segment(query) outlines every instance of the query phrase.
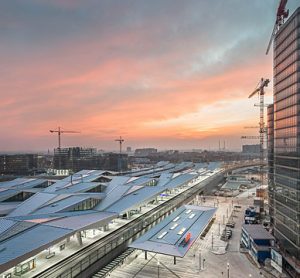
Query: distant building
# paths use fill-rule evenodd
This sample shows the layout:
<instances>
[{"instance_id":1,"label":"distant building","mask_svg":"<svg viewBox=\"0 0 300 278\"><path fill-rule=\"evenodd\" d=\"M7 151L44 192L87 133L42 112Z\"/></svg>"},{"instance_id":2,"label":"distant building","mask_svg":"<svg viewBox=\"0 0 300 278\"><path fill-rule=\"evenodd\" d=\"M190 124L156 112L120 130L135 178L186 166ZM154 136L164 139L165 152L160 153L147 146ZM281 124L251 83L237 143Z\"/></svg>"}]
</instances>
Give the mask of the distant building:
<instances>
[{"instance_id":1,"label":"distant building","mask_svg":"<svg viewBox=\"0 0 300 278\"><path fill-rule=\"evenodd\" d=\"M132 151L132 149L129 145L126 149L127 154L128 153L131 153Z\"/></svg>"},{"instance_id":2,"label":"distant building","mask_svg":"<svg viewBox=\"0 0 300 278\"><path fill-rule=\"evenodd\" d=\"M157 149L153 148L143 148L139 149L136 149L134 155L138 157L146 157L152 154L156 154L157 153Z\"/></svg>"},{"instance_id":3,"label":"distant building","mask_svg":"<svg viewBox=\"0 0 300 278\"><path fill-rule=\"evenodd\" d=\"M124 171L128 169L128 154L106 153L102 154L97 152L96 148L90 148L72 147L70 148L63 148L54 150L54 170L70 170L74 172L86 169L93 169L91 170L102 169L116 171ZM61 171L56 173L62 173Z\"/></svg>"},{"instance_id":4,"label":"distant building","mask_svg":"<svg viewBox=\"0 0 300 278\"><path fill-rule=\"evenodd\" d=\"M90 166L92 158L96 156L98 151L94 148L69 147L71 148L56 148L54 151L54 168L57 169L71 169L75 171L79 171L80 170L90 168L86 166Z\"/></svg>"},{"instance_id":5,"label":"distant building","mask_svg":"<svg viewBox=\"0 0 300 278\"><path fill-rule=\"evenodd\" d=\"M259 154L260 152L260 145L258 144L253 144L251 145L243 145L242 148L242 152L246 154Z\"/></svg>"},{"instance_id":6,"label":"distant building","mask_svg":"<svg viewBox=\"0 0 300 278\"><path fill-rule=\"evenodd\" d=\"M120 172L128 170L128 155L123 153L107 153L105 154L104 155L104 163L102 167L102 169L107 170L116 171Z\"/></svg>"},{"instance_id":7,"label":"distant building","mask_svg":"<svg viewBox=\"0 0 300 278\"><path fill-rule=\"evenodd\" d=\"M18 154L14 155L1 155L0 158L0 174L5 175L29 175L34 174L38 167L38 155L36 154Z\"/></svg>"}]
</instances>

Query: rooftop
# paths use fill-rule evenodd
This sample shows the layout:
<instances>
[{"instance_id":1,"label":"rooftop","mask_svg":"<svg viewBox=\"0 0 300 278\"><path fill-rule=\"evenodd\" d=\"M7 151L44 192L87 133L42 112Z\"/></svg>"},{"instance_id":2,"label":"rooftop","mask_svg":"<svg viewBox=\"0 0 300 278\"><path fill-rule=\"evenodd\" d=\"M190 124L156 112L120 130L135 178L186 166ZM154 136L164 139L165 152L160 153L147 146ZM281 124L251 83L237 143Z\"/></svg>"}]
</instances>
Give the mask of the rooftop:
<instances>
[{"instance_id":1,"label":"rooftop","mask_svg":"<svg viewBox=\"0 0 300 278\"><path fill-rule=\"evenodd\" d=\"M242 226L242 230L243 229L248 233L251 238L256 239L271 239L269 240L275 239L262 225L258 224L243 224Z\"/></svg>"},{"instance_id":2,"label":"rooftop","mask_svg":"<svg viewBox=\"0 0 300 278\"><path fill-rule=\"evenodd\" d=\"M128 247L130 247L143 250L178 257L184 257L187 252L195 241L203 232L213 217L217 209L213 207L203 207L187 205L181 207L174 212L157 225L135 241Z\"/></svg>"}]
</instances>

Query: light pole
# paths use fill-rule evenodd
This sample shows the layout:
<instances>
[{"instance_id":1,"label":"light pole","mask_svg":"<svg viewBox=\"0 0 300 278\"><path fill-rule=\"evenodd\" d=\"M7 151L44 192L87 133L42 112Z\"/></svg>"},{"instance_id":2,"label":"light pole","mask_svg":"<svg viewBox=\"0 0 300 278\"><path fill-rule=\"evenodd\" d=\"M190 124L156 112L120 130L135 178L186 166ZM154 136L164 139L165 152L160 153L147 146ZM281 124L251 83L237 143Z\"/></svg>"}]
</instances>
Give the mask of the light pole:
<instances>
[{"instance_id":1,"label":"light pole","mask_svg":"<svg viewBox=\"0 0 300 278\"><path fill-rule=\"evenodd\" d=\"M227 264L227 278L231 277L230 276L229 261Z\"/></svg>"},{"instance_id":2,"label":"light pole","mask_svg":"<svg viewBox=\"0 0 300 278\"><path fill-rule=\"evenodd\" d=\"M199 273L202 269L201 264L201 250L199 250Z\"/></svg>"},{"instance_id":3,"label":"light pole","mask_svg":"<svg viewBox=\"0 0 300 278\"><path fill-rule=\"evenodd\" d=\"M212 234L212 251L213 249L213 242L214 244L213 239L213 231Z\"/></svg>"},{"instance_id":4,"label":"light pole","mask_svg":"<svg viewBox=\"0 0 300 278\"><path fill-rule=\"evenodd\" d=\"M160 265L159 261L157 261L158 271L158 278L160 277L159 274L159 265Z\"/></svg>"}]
</instances>

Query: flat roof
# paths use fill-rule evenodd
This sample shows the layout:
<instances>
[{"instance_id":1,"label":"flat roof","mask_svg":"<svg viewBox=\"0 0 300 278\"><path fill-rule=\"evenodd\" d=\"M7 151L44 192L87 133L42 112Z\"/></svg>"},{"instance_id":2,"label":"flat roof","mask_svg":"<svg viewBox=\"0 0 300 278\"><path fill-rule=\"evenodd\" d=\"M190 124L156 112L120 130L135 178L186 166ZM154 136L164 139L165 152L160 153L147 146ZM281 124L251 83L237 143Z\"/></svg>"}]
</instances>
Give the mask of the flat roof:
<instances>
[{"instance_id":1,"label":"flat roof","mask_svg":"<svg viewBox=\"0 0 300 278\"><path fill-rule=\"evenodd\" d=\"M185 205L179 208L161 222L131 244L128 246L133 248L177 257L184 257L187 252L195 241L203 232L213 217L217 209L213 207L209 207ZM183 244L187 236L191 235L189 241L185 244Z\"/></svg>"},{"instance_id":2,"label":"flat roof","mask_svg":"<svg viewBox=\"0 0 300 278\"><path fill-rule=\"evenodd\" d=\"M258 224L243 224L242 226L242 230L243 229L248 233L251 238L256 239L275 239L262 225Z\"/></svg>"}]
</instances>

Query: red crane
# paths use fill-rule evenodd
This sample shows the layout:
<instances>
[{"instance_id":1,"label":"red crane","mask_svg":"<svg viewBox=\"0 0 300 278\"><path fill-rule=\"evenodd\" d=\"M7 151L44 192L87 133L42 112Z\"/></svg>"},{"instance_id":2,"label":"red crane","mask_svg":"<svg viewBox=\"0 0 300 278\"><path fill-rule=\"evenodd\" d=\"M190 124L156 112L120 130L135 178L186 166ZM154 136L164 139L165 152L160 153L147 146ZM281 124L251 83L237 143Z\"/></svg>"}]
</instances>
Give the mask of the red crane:
<instances>
[{"instance_id":1,"label":"red crane","mask_svg":"<svg viewBox=\"0 0 300 278\"><path fill-rule=\"evenodd\" d=\"M266 56L267 55L269 51L274 37L277 32L282 24L283 24L285 19L287 18L289 14L289 10L286 10L286 5L288 1L289 0L281 0L278 7L277 12L276 19L271 36L266 52Z\"/></svg>"},{"instance_id":2,"label":"red crane","mask_svg":"<svg viewBox=\"0 0 300 278\"><path fill-rule=\"evenodd\" d=\"M54 133L58 133L58 149L61 149L61 134L64 133L81 133L78 131L72 131L62 130L61 127L57 127L59 128L56 130L49 130L49 132Z\"/></svg>"}]
</instances>

